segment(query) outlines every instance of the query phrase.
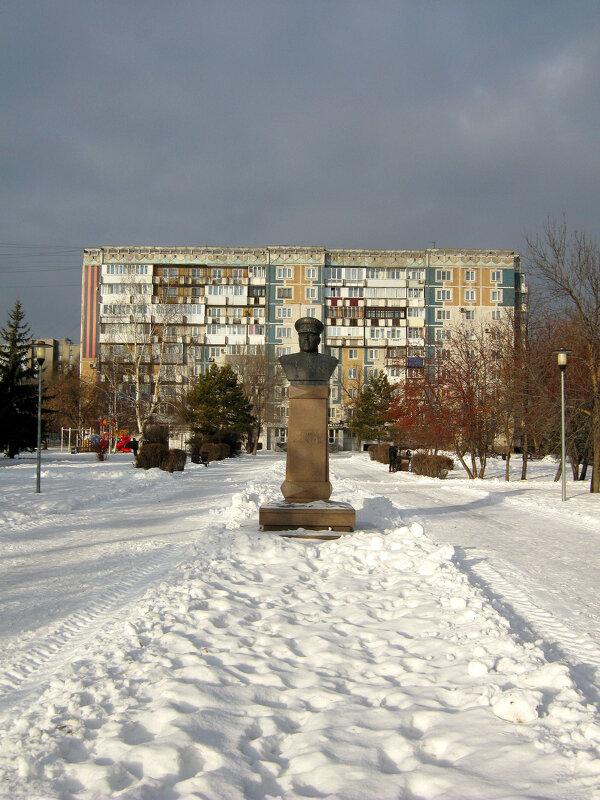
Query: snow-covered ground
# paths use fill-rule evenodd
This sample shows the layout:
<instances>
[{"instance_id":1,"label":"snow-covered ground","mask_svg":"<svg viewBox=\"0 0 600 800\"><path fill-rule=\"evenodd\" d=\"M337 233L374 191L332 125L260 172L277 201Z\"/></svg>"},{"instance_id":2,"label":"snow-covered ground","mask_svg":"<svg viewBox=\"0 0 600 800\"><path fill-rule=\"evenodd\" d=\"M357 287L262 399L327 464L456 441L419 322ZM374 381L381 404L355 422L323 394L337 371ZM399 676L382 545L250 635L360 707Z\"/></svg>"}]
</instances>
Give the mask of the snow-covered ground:
<instances>
[{"instance_id":1,"label":"snow-covered ground","mask_svg":"<svg viewBox=\"0 0 600 800\"><path fill-rule=\"evenodd\" d=\"M44 452L41 495L35 493L35 459L0 462L0 796L7 798L126 798L132 800L307 798L366 800L600 798L600 616L598 496L589 496L587 484L568 484L568 501L562 504L553 462L533 462L527 483L502 481L504 461L493 462L486 481L468 481L458 469L443 482L388 470L362 454L340 454L330 459L335 500L351 501L357 510L357 530L335 541L293 540L258 531L258 506L279 499L285 456L266 453L202 467L189 464L180 475L132 469L131 456L118 455L101 464L88 455L65 455Z\"/></svg>"}]
</instances>

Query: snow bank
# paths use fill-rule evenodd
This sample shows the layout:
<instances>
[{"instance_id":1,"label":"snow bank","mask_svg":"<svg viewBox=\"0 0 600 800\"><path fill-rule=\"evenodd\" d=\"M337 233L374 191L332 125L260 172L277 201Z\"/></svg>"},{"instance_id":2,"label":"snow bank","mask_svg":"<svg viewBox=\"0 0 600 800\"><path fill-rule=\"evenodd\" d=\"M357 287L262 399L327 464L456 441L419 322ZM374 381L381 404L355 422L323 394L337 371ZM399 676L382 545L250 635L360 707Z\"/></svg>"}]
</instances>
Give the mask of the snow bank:
<instances>
[{"instance_id":1,"label":"snow bank","mask_svg":"<svg viewBox=\"0 0 600 800\"><path fill-rule=\"evenodd\" d=\"M453 546L433 543L420 524L402 525L401 511L383 496L354 497L362 519L387 519L381 530L364 530L327 542L289 540L256 530L258 505L275 497L281 466L252 478L243 490L232 477L228 504L210 507L205 494L202 527L191 557L129 607L126 616L102 628L75 654L67 670L56 674L39 699L14 717L5 714L0 774L1 796L13 798L121 798L126 800L280 798L320 797L335 800L385 800L389 798L591 798L600 786L600 728L597 709L585 705L564 665L548 663L535 645L515 641L507 623L455 564ZM228 492L226 468L218 481L221 494ZM200 475L186 491L200 492Z\"/></svg>"}]
</instances>

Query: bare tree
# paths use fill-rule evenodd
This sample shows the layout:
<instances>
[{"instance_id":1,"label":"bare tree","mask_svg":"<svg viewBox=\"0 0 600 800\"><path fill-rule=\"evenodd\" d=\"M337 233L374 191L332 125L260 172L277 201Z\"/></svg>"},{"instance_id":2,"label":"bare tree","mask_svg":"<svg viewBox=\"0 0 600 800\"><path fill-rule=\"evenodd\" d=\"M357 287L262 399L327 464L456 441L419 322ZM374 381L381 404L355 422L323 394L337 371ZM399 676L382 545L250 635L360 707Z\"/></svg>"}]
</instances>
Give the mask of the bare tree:
<instances>
[{"instance_id":1,"label":"bare tree","mask_svg":"<svg viewBox=\"0 0 600 800\"><path fill-rule=\"evenodd\" d=\"M548 293L550 302L570 320L575 327L583 344L582 353L591 390L591 403L590 416L593 459L593 468L590 491L594 493L600 492L600 247L584 232L568 229L566 221L558 222L548 219L541 234L527 236L526 257L530 268L541 280Z\"/></svg>"},{"instance_id":2,"label":"bare tree","mask_svg":"<svg viewBox=\"0 0 600 800\"><path fill-rule=\"evenodd\" d=\"M272 409L275 401L275 392L277 387L282 387L287 382L279 364L272 356L267 346L261 345L251 345L245 347L242 352L226 357L226 363L230 365L236 374L241 385L245 397L252 404L252 413L256 419L255 429L250 432L248 445L252 454L256 454L261 431L265 423L270 421Z\"/></svg>"},{"instance_id":3,"label":"bare tree","mask_svg":"<svg viewBox=\"0 0 600 800\"><path fill-rule=\"evenodd\" d=\"M119 331L112 343L103 345L103 352L98 367L103 380L109 385L114 398L118 398L122 404L129 406L138 433L142 432L145 421L156 412L161 396L161 387L166 380L165 365L169 347L183 347L175 343L169 344L169 328L178 320L178 305L168 299L168 283L161 285L161 295L152 295L152 284L133 275L128 282L120 284L122 293L115 298L115 310L120 313L119 317L128 316L128 323L119 325ZM118 404L114 399L115 412Z\"/></svg>"},{"instance_id":4,"label":"bare tree","mask_svg":"<svg viewBox=\"0 0 600 800\"><path fill-rule=\"evenodd\" d=\"M498 431L498 408L499 384L497 344L485 329L472 326L468 328L455 328L450 339L437 354L437 372L438 394L446 410L450 433L453 438L455 451L463 467L470 478L484 478L487 457Z\"/></svg>"}]
</instances>

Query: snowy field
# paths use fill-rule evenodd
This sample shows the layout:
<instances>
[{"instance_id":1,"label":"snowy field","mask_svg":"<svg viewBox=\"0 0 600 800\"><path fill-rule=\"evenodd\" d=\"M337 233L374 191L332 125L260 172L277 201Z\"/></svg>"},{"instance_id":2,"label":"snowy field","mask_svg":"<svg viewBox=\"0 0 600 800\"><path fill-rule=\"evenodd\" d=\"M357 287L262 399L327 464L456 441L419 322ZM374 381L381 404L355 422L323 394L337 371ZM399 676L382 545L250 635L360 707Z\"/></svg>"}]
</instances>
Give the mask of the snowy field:
<instances>
[{"instance_id":1,"label":"snowy field","mask_svg":"<svg viewBox=\"0 0 600 800\"><path fill-rule=\"evenodd\" d=\"M258 505L279 499L285 464L283 455L266 453L202 467L189 464L181 474L134 470L131 455L111 456L107 462L50 451L43 454L42 494L35 494L35 459L0 460L0 796L12 800L58 798L150 800L267 798L351 800L600 799L600 500L588 494L588 485L568 483L568 501L562 504L552 462L533 462L528 482L503 480L504 461L492 462L487 480L469 482L459 468L443 482L402 473L390 474L363 454L339 454L330 459L335 499L354 503L358 530L335 541L297 541L258 531Z\"/></svg>"}]
</instances>

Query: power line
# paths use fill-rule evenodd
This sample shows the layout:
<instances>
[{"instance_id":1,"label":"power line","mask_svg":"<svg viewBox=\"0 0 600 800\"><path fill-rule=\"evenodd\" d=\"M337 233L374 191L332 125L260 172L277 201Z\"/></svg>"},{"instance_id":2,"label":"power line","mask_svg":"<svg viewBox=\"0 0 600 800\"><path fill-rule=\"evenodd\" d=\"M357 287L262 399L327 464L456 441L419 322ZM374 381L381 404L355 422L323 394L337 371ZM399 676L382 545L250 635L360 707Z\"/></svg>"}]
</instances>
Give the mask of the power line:
<instances>
[{"instance_id":1,"label":"power line","mask_svg":"<svg viewBox=\"0 0 600 800\"><path fill-rule=\"evenodd\" d=\"M80 271L82 266L72 266L66 267L55 265L51 266L43 267L29 267L13 269L1 270L0 275L5 274L11 274L23 272L29 272L74 271Z\"/></svg>"},{"instance_id":2,"label":"power line","mask_svg":"<svg viewBox=\"0 0 600 800\"><path fill-rule=\"evenodd\" d=\"M10 285L2 287L4 289L14 289L37 288L56 288L71 287L76 286L81 287L81 282L75 283L64 283L60 283L44 284L39 284L31 283L16 285Z\"/></svg>"}]
</instances>

